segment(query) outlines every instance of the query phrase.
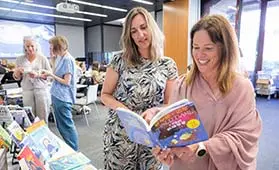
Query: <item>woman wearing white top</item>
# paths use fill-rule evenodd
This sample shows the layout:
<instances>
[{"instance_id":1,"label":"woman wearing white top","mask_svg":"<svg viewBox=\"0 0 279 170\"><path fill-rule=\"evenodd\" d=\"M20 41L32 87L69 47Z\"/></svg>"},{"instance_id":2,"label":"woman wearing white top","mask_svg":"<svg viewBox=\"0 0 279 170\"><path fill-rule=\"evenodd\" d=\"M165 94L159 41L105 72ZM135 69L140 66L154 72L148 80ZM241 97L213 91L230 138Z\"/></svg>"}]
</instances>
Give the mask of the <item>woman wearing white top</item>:
<instances>
[{"instance_id":1,"label":"woman wearing white top","mask_svg":"<svg viewBox=\"0 0 279 170\"><path fill-rule=\"evenodd\" d=\"M14 72L13 77L17 80L22 79L21 84L23 91L23 106L31 106L34 114L40 118L41 120L45 120L47 123L50 104L50 96L49 92L48 83L46 77L39 74L42 69L47 70L51 70L49 62L45 56L38 52L37 44L34 38L30 36L24 38L24 49L25 55L21 56L16 59L16 68Z\"/></svg>"}]
</instances>

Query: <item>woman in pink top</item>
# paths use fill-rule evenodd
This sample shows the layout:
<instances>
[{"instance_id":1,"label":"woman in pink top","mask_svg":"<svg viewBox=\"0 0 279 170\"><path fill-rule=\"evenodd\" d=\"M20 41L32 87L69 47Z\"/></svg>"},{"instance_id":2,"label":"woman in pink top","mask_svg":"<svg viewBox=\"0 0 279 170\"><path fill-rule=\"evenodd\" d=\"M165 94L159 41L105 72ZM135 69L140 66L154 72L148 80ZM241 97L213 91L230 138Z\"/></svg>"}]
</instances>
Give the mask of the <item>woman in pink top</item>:
<instances>
[{"instance_id":1,"label":"woman in pink top","mask_svg":"<svg viewBox=\"0 0 279 170\"><path fill-rule=\"evenodd\" d=\"M237 60L239 54L236 35L229 22L222 15L212 15L203 18L195 24L191 31L191 51L194 62L189 74L185 77L181 76L176 82L176 86L173 90L172 103L185 97L195 103L197 110L208 133L209 139L203 142L185 147L175 148L164 150L157 148L153 148L153 153L158 160L165 164L169 165L172 170L256 170L256 158L258 150L258 141L262 128L261 119L256 109L253 86L249 80L237 72ZM198 157L197 153L201 154Z\"/></svg>"}]
</instances>

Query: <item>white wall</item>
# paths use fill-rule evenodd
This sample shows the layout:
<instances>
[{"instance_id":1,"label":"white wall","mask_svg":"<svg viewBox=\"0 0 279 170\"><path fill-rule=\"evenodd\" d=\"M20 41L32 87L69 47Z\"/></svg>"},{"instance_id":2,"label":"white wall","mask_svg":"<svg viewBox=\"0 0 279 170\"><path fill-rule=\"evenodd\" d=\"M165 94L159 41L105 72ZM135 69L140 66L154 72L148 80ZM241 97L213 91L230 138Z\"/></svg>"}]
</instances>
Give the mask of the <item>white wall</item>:
<instances>
[{"instance_id":1,"label":"white wall","mask_svg":"<svg viewBox=\"0 0 279 170\"><path fill-rule=\"evenodd\" d=\"M163 11L159 11L158 10L157 15L156 21L158 25L162 32L163 32Z\"/></svg>"},{"instance_id":2,"label":"white wall","mask_svg":"<svg viewBox=\"0 0 279 170\"><path fill-rule=\"evenodd\" d=\"M104 40L104 52L119 51L120 49L120 39L122 31L122 27L115 26L111 26L105 25L103 26Z\"/></svg>"},{"instance_id":3,"label":"white wall","mask_svg":"<svg viewBox=\"0 0 279 170\"><path fill-rule=\"evenodd\" d=\"M86 39L87 47L87 52L101 52L101 26L95 26L87 28L87 35Z\"/></svg>"},{"instance_id":4,"label":"white wall","mask_svg":"<svg viewBox=\"0 0 279 170\"><path fill-rule=\"evenodd\" d=\"M188 38L189 36L188 41L189 46L188 49L189 49L188 52L188 62L187 62L189 66L192 63L191 50L190 51L191 47L190 32L195 23L200 19L200 10L201 10L200 8L201 4L200 6L201 1L199 0L190 0L189 3L189 7L188 24Z\"/></svg>"},{"instance_id":5,"label":"white wall","mask_svg":"<svg viewBox=\"0 0 279 170\"><path fill-rule=\"evenodd\" d=\"M69 51L74 58L81 57L85 57L85 43L84 32L84 28L79 26L73 26L57 24L55 25L56 31L56 35L61 35L65 36L68 40L69 44Z\"/></svg>"},{"instance_id":6,"label":"white wall","mask_svg":"<svg viewBox=\"0 0 279 170\"><path fill-rule=\"evenodd\" d=\"M122 31L122 27L119 26L103 25L103 34L104 52L120 51L120 39ZM87 52L101 52L102 50L102 37L101 26L99 25L97 26L89 27L86 29L87 33L86 41L87 45ZM157 11L157 22L159 27L162 31L162 27L163 11L159 11L158 13ZM154 16L154 12L151 12L152 16Z\"/></svg>"}]
</instances>

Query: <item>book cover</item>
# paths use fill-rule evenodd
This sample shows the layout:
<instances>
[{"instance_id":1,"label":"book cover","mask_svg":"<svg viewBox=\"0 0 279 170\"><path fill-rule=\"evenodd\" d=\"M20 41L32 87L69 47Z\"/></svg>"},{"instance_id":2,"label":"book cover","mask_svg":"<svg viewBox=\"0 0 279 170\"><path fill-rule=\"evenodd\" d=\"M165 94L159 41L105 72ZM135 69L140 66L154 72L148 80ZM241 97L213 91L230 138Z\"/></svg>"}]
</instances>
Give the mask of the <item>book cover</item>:
<instances>
[{"instance_id":1,"label":"book cover","mask_svg":"<svg viewBox=\"0 0 279 170\"><path fill-rule=\"evenodd\" d=\"M28 106L24 106L23 109L23 111L24 109L31 123L33 123L35 119L35 116L32 111L32 107Z\"/></svg>"},{"instance_id":2,"label":"book cover","mask_svg":"<svg viewBox=\"0 0 279 170\"><path fill-rule=\"evenodd\" d=\"M51 158L52 158L55 153L59 151L60 147L60 145L56 139L55 136L56 135L52 133L46 125L39 127L30 133L28 135L35 144L36 145L31 147L33 148L36 147L36 149L40 151L43 157L43 160L46 161Z\"/></svg>"},{"instance_id":3,"label":"book cover","mask_svg":"<svg viewBox=\"0 0 279 170\"><path fill-rule=\"evenodd\" d=\"M9 149L9 145L6 143L7 142L3 140L5 139L0 138L0 149L3 148Z\"/></svg>"},{"instance_id":4,"label":"book cover","mask_svg":"<svg viewBox=\"0 0 279 170\"><path fill-rule=\"evenodd\" d=\"M31 124L31 123L27 114L25 111L26 110L10 110L10 112L14 120L20 125L24 128L26 128L30 126Z\"/></svg>"},{"instance_id":5,"label":"book cover","mask_svg":"<svg viewBox=\"0 0 279 170\"><path fill-rule=\"evenodd\" d=\"M41 150L39 150L39 148L37 146L35 141L33 141L31 137L27 134L27 136L20 142L19 147L20 148L22 149L23 148L26 146L28 146L38 159L42 162L44 162L44 158L43 158Z\"/></svg>"},{"instance_id":6,"label":"book cover","mask_svg":"<svg viewBox=\"0 0 279 170\"><path fill-rule=\"evenodd\" d=\"M1 126L4 122L6 124L10 124L13 120L13 119L12 115L11 115L9 110L7 106L1 105L0 106L0 120Z\"/></svg>"},{"instance_id":7,"label":"book cover","mask_svg":"<svg viewBox=\"0 0 279 170\"><path fill-rule=\"evenodd\" d=\"M0 105L5 105L6 103L6 98L7 94L6 90L0 90Z\"/></svg>"},{"instance_id":8,"label":"book cover","mask_svg":"<svg viewBox=\"0 0 279 170\"><path fill-rule=\"evenodd\" d=\"M76 152L62 140L59 138L52 132L50 130L43 120L33 124L30 128L27 129L28 134L28 138L21 143L23 145L28 145L35 154L44 162L66 155Z\"/></svg>"},{"instance_id":9,"label":"book cover","mask_svg":"<svg viewBox=\"0 0 279 170\"><path fill-rule=\"evenodd\" d=\"M43 126L46 126L46 124L44 120L40 120L40 121L35 122L30 126L26 128L26 132L29 133L30 133Z\"/></svg>"},{"instance_id":10,"label":"book cover","mask_svg":"<svg viewBox=\"0 0 279 170\"><path fill-rule=\"evenodd\" d=\"M79 169L83 169L83 166L91 162L85 155L79 152L75 152L75 153L67 155L66 155L55 160L51 161L48 162L49 168L52 170L68 170Z\"/></svg>"},{"instance_id":11,"label":"book cover","mask_svg":"<svg viewBox=\"0 0 279 170\"><path fill-rule=\"evenodd\" d=\"M9 147L10 149L11 143L11 139L7 131L1 126L0 127L0 134L1 146L0 147L4 146L5 147L8 149Z\"/></svg>"},{"instance_id":12,"label":"book cover","mask_svg":"<svg viewBox=\"0 0 279 170\"><path fill-rule=\"evenodd\" d=\"M120 108L116 109L118 115L131 141L151 147L158 146L162 148L179 147L185 146L203 141L208 139L207 133L202 123L195 107L193 103L188 101L187 99L183 99L166 107L156 114L152 119L149 124L138 114L126 109Z\"/></svg>"},{"instance_id":13,"label":"book cover","mask_svg":"<svg viewBox=\"0 0 279 170\"><path fill-rule=\"evenodd\" d=\"M45 170L43 163L39 160L28 146L25 146L20 152L17 157L18 160L24 159L25 162L28 168L32 170ZM26 167L25 165L24 167Z\"/></svg>"},{"instance_id":14,"label":"book cover","mask_svg":"<svg viewBox=\"0 0 279 170\"><path fill-rule=\"evenodd\" d=\"M13 121L7 128L7 129L9 132L13 141L15 142L17 146L19 146L21 141L25 138L26 134L19 124L15 121Z\"/></svg>"}]
</instances>

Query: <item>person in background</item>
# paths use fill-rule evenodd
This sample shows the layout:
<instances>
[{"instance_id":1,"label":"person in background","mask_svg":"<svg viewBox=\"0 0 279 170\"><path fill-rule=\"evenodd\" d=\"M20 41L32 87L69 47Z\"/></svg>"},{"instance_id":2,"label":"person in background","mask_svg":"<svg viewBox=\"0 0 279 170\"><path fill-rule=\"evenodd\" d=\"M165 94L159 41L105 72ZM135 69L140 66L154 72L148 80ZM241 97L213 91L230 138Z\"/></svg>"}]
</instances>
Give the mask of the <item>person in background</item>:
<instances>
[{"instance_id":1,"label":"person in background","mask_svg":"<svg viewBox=\"0 0 279 170\"><path fill-rule=\"evenodd\" d=\"M7 65L7 60L6 59L2 59L1 61L0 68L0 74L4 74L8 71L6 67ZM2 63L3 63L3 64L2 65Z\"/></svg>"},{"instance_id":2,"label":"person in background","mask_svg":"<svg viewBox=\"0 0 279 170\"><path fill-rule=\"evenodd\" d=\"M13 76L14 70L16 66L15 63L9 63L8 62L7 67L9 71L5 73L1 80L1 84L10 83L17 83L19 88L20 86L21 88L20 80L15 80Z\"/></svg>"},{"instance_id":3,"label":"person in background","mask_svg":"<svg viewBox=\"0 0 279 170\"><path fill-rule=\"evenodd\" d=\"M76 60L75 59L76 69L76 73L77 79L76 77L77 83L79 83L81 78L83 75L83 71L81 67L80 66L80 62Z\"/></svg>"},{"instance_id":4,"label":"person in background","mask_svg":"<svg viewBox=\"0 0 279 170\"><path fill-rule=\"evenodd\" d=\"M170 58L163 56L163 45L164 37L150 13L145 9L141 7L137 7L132 9L127 15L125 20L121 38L123 52L114 56L107 68L107 72L101 94L101 99L104 104L110 108L108 118L105 123L103 138L104 142L104 164L106 169L123 170L121 169L154 170L160 169L162 165L154 157L151 152L151 148L131 142L128 137L115 111L116 108L120 107L132 110L142 116L145 117L153 113L155 109L148 109L168 102L171 86L177 77L177 68L175 62Z\"/></svg>"},{"instance_id":5,"label":"person in background","mask_svg":"<svg viewBox=\"0 0 279 170\"><path fill-rule=\"evenodd\" d=\"M7 68L8 64L8 60L6 59L2 59L1 62L1 66L5 68Z\"/></svg>"},{"instance_id":6,"label":"person in background","mask_svg":"<svg viewBox=\"0 0 279 170\"><path fill-rule=\"evenodd\" d=\"M170 104L184 98L194 102L201 119L208 133L209 139L206 141L184 147L178 147L165 150L158 148L153 149L154 156L163 163L169 165L171 170L223 170L227 169L234 170L256 170L256 158L258 150L258 142L262 128L262 124L260 116L256 109L253 86L250 81L241 74L238 74L237 65L239 54L236 35L232 27L226 18L220 15L213 15L204 17L194 25L190 33L191 43L191 52L193 59L193 67L190 72L186 77L182 76L176 81L176 86L172 89ZM203 149L199 156L195 153Z\"/></svg>"},{"instance_id":7,"label":"person in background","mask_svg":"<svg viewBox=\"0 0 279 170\"><path fill-rule=\"evenodd\" d=\"M67 144L75 150L78 151L78 136L76 128L74 122L72 118L72 112L71 114L72 106L76 100L76 67L74 59L68 51L68 40L63 36L55 36L49 40L51 53L55 56L54 60L53 71L44 70L42 75L50 76L54 80L50 89L52 103L57 127L61 135Z\"/></svg>"},{"instance_id":8,"label":"person in background","mask_svg":"<svg viewBox=\"0 0 279 170\"><path fill-rule=\"evenodd\" d=\"M103 82L103 80L101 76L103 75L100 74L100 70L101 66L99 62L98 61L94 61L92 64L92 70L91 72L92 76L92 80L93 84L102 84Z\"/></svg>"},{"instance_id":9,"label":"person in background","mask_svg":"<svg viewBox=\"0 0 279 170\"><path fill-rule=\"evenodd\" d=\"M48 121L48 116L50 108L50 101L48 83L46 77L40 74L41 70L51 70L50 65L46 57L42 55L38 49L38 45L34 37L30 36L26 36L24 39L24 55L17 58L16 61L16 67L14 71L13 76L15 80L22 80L21 85L23 92L23 106L31 106L33 113L37 116L42 120Z\"/></svg>"},{"instance_id":10,"label":"person in background","mask_svg":"<svg viewBox=\"0 0 279 170\"><path fill-rule=\"evenodd\" d=\"M81 68L82 72L82 74L85 74L86 68L85 62L81 62L83 61L79 62L79 67Z\"/></svg>"}]
</instances>

